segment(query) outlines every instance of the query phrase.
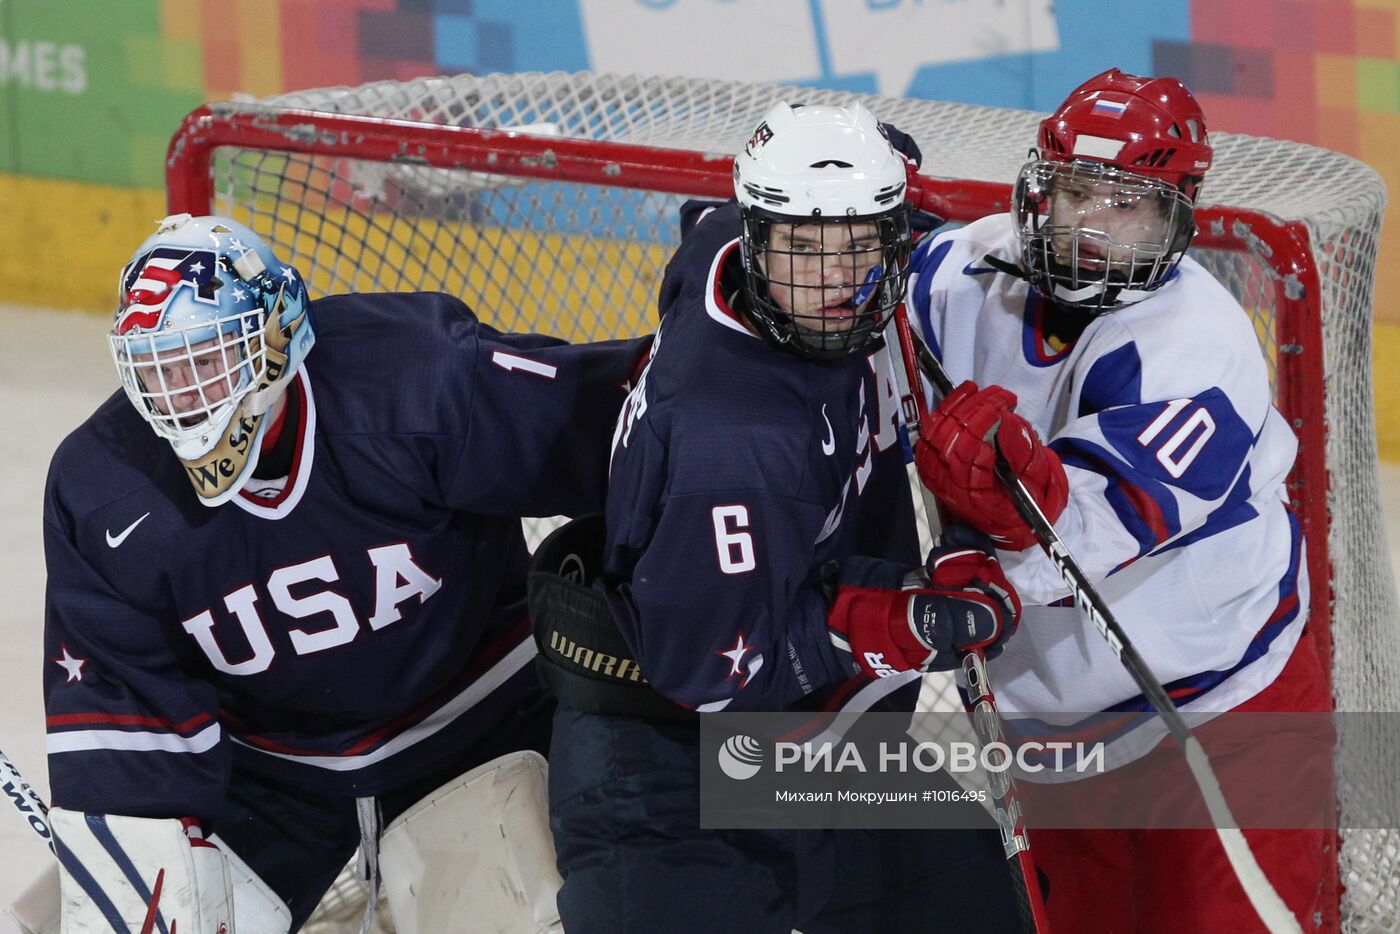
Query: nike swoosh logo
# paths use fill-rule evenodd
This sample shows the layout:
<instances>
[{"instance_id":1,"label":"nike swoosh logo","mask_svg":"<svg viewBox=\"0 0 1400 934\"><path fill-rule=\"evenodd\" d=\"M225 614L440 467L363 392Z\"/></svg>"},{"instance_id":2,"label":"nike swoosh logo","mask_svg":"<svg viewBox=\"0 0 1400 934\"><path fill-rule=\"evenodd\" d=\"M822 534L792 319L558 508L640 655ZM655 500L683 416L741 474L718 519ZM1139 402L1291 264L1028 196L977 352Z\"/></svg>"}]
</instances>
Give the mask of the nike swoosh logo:
<instances>
[{"instance_id":1,"label":"nike swoosh logo","mask_svg":"<svg viewBox=\"0 0 1400 934\"><path fill-rule=\"evenodd\" d=\"M109 547L114 549L120 546L142 521L151 514L148 512L136 520L119 534L115 536L108 529L106 532L106 542Z\"/></svg>"},{"instance_id":2,"label":"nike swoosh logo","mask_svg":"<svg viewBox=\"0 0 1400 934\"><path fill-rule=\"evenodd\" d=\"M830 456L835 452L835 446L834 431L830 422L826 414L826 404L823 405L821 413L826 426L828 438L822 441L821 445L824 455Z\"/></svg>"},{"instance_id":3,"label":"nike swoosh logo","mask_svg":"<svg viewBox=\"0 0 1400 934\"><path fill-rule=\"evenodd\" d=\"M963 275L973 276L992 273L999 271L994 267L987 266L985 267L979 267L970 262L963 268Z\"/></svg>"}]
</instances>

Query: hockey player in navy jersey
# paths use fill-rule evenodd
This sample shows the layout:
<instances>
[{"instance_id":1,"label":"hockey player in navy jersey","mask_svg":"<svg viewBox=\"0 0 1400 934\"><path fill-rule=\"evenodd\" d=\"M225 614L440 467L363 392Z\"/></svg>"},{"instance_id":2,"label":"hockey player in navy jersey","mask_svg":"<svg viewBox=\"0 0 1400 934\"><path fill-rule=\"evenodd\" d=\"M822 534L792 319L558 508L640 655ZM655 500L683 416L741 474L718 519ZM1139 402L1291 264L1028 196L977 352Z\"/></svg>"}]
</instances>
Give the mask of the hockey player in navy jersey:
<instances>
[{"instance_id":1,"label":"hockey player in navy jersey","mask_svg":"<svg viewBox=\"0 0 1400 934\"><path fill-rule=\"evenodd\" d=\"M742 931L748 933L929 930L1019 931L1007 867L996 832L717 831L700 829L696 718L710 711L820 709L848 701L861 710L900 690L915 691L920 670L955 667L959 648L1002 645L1017 621L1016 599L990 555L973 549L944 549L920 567L889 358L880 333L902 293L910 240L905 164L866 109L778 104L761 121L735 162L736 203L717 207L687 231L661 286L659 327L647 367L623 408L613 450L600 578L602 615L650 684L637 690L560 675L550 782L551 816L561 873L560 916L570 934ZM544 667L568 665L542 642ZM598 626L576 641L607 638Z\"/></svg>"},{"instance_id":2,"label":"hockey player in navy jersey","mask_svg":"<svg viewBox=\"0 0 1400 934\"><path fill-rule=\"evenodd\" d=\"M524 608L526 550L520 519L601 509L612 427L646 342L624 341L574 346L543 336L501 334L479 322L461 301L443 294L338 295L310 302L302 279L247 228L224 218L167 217L126 266L110 345L124 387L63 442L52 461L43 513L48 576L44 672L53 821L61 864L65 930L176 930L210 934L232 928L229 881L242 934L298 929L363 839L372 863L377 827L452 777L513 750L546 748L551 707L538 693Z\"/></svg>"},{"instance_id":3,"label":"hockey player in navy jersey","mask_svg":"<svg viewBox=\"0 0 1400 934\"><path fill-rule=\"evenodd\" d=\"M1202 111L1182 83L1109 71L1088 80L1040 125L1037 149L1016 182L1012 210L922 242L912 261L911 318L959 387L939 404L914 455L922 478L952 515L989 533L1026 606L1024 631L990 667L1003 713L1147 711L1150 707L1107 645L1067 597L1067 588L993 475L993 437L1179 707L1192 712L1329 709L1325 684L1306 619L1309 593L1301 528L1287 505L1285 481L1298 449L1295 437L1272 403L1269 373L1249 318L1228 291L1185 252L1196 230L1192 212L1213 154ZM1210 831L1046 831L1035 834L1037 860L1050 876L1049 910L1054 929L1137 932L1263 930ZM1306 929L1337 911L1319 880L1332 877L1324 832L1251 831L1246 834L1270 879ZM1160 722L1141 718L1108 746L1110 766L1133 762L1161 739ZM1194 796L1194 783L1183 773L1182 793Z\"/></svg>"}]
</instances>

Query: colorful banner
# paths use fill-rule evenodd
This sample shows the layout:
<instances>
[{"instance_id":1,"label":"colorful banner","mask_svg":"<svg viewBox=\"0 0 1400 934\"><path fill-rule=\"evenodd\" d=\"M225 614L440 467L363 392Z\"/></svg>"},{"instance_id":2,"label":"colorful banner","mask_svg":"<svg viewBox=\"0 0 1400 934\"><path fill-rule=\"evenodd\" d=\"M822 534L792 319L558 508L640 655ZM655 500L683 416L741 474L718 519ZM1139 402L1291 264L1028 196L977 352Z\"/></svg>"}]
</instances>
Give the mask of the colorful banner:
<instances>
[{"instance_id":1,"label":"colorful banner","mask_svg":"<svg viewBox=\"0 0 1400 934\"><path fill-rule=\"evenodd\" d=\"M133 187L162 186L165 147L181 116L204 100L202 59L197 35L182 39L162 34L162 4L156 0L121 0L95 3L33 0L0 0L0 83L6 92L0 98L0 164L5 172Z\"/></svg>"},{"instance_id":2,"label":"colorful banner","mask_svg":"<svg viewBox=\"0 0 1400 934\"><path fill-rule=\"evenodd\" d=\"M109 0L0 0L0 170L137 187L159 183L160 152L181 116L203 100L452 72L594 70L780 81L898 95L1047 110L1090 72L1114 63L1128 71L1179 75L1202 96L1215 128L1285 137L1337 149L1389 170L1395 168L1389 145L1400 108L1396 15L1400 0L1163 0L1108 3L1101 0L749 0Z\"/></svg>"},{"instance_id":3,"label":"colorful banner","mask_svg":"<svg viewBox=\"0 0 1400 934\"><path fill-rule=\"evenodd\" d=\"M1400 0L716 0L0 0L0 173L138 189L161 187L165 145L184 114L205 100L265 96L286 90L456 72L592 70L769 80L877 93L1046 110L1089 74L1113 64L1132 72L1177 75L1198 93L1214 129L1283 137L1342 151L1374 166L1393 187L1400 187ZM1400 323L1400 264L1384 261L1400 236L1400 213L1391 211L1378 267L1378 319Z\"/></svg>"}]
</instances>

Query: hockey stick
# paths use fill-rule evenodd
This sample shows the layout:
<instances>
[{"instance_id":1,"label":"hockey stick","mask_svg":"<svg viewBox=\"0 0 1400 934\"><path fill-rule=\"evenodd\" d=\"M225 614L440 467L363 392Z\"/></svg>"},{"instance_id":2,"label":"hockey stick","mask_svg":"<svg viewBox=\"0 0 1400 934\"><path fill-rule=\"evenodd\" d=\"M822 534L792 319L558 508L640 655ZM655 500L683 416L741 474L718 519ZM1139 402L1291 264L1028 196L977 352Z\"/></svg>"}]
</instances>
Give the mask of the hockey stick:
<instances>
[{"instance_id":1,"label":"hockey stick","mask_svg":"<svg viewBox=\"0 0 1400 934\"><path fill-rule=\"evenodd\" d=\"M1217 778L1204 751L1162 685L1148 667L1102 597L1075 560L1022 482L998 451L996 473L1019 512L1062 577L1076 603L1105 640L1181 746L1227 856L1253 908L1271 934L1302 934L1300 925L1262 871L1231 812ZM911 331L903 305L896 311L899 337L905 355L915 352L919 369L944 397L955 388L941 363L920 336ZM928 412L921 391L916 397L922 411Z\"/></svg>"},{"instance_id":2,"label":"hockey stick","mask_svg":"<svg viewBox=\"0 0 1400 934\"><path fill-rule=\"evenodd\" d=\"M42 838L52 853L56 854L54 839L47 820L47 806L25 779L20 771L4 752L0 750L0 788L34 831Z\"/></svg>"},{"instance_id":3,"label":"hockey stick","mask_svg":"<svg viewBox=\"0 0 1400 934\"><path fill-rule=\"evenodd\" d=\"M1024 814L1010 769L988 772L995 803L995 819L1000 829L1005 857L1015 865L1011 874L1023 920L1030 934L1049 934L1050 928L1024 823ZM984 651L977 649L962 654L962 668L968 684L969 696L966 707L979 741L984 749L995 743L1005 746L995 695L986 673ZM918 438L922 419L928 412L913 348L912 334L903 304L897 307L894 320L901 358L894 368L911 448ZM937 508L932 493L920 482L913 480L923 498L927 522L931 524Z\"/></svg>"}]
</instances>

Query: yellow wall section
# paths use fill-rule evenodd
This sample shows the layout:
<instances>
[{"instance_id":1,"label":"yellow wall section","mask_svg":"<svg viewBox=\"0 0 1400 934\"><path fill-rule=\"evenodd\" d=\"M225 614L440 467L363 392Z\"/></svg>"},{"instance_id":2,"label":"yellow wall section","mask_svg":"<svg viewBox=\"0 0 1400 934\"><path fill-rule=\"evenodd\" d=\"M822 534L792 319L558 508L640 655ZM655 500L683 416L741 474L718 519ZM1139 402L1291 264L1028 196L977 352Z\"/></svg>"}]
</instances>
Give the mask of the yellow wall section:
<instances>
[{"instance_id":1,"label":"yellow wall section","mask_svg":"<svg viewBox=\"0 0 1400 934\"><path fill-rule=\"evenodd\" d=\"M521 240L492 229L476 230L453 222L420 220L377 229L340 214L328 213L319 222L341 229L339 255L332 255L322 243L310 256L312 239L326 232L306 229L296 238L298 254L290 259L310 274L312 294L381 287L407 288L425 280L465 297L485 320L504 329L530 329L583 340L642 333L653 328L656 284L667 257L665 248L617 241L551 235ZM118 273L134 249L164 214L164 193L0 175L0 222L5 229L26 231L0 254L0 299L18 304L81 309L106 314L115 308ZM1374 332L1374 383L1380 453L1385 460L1400 461L1400 378L1400 325L1377 321ZM289 220L278 220L278 239L294 238Z\"/></svg>"},{"instance_id":2,"label":"yellow wall section","mask_svg":"<svg viewBox=\"0 0 1400 934\"><path fill-rule=\"evenodd\" d=\"M300 235L291 218L277 218L275 239L295 244L295 254L284 257L308 275L313 296L338 291L435 287L464 297L485 321L504 329L535 330L581 341L646 333L653 328L656 291L668 252L664 247L599 238L553 235L521 238L520 233L427 219L384 221L371 228L362 217L330 209L305 212L302 202L284 210L295 213ZM165 213L164 192L0 175L0 225L26 233L0 254L0 300L17 304L111 312L115 309L119 271ZM266 231L266 219L254 227Z\"/></svg>"},{"instance_id":3,"label":"yellow wall section","mask_svg":"<svg viewBox=\"0 0 1400 934\"><path fill-rule=\"evenodd\" d=\"M163 190L122 188L0 174L0 228L10 232L5 249L0 251L0 300L17 304L111 312L115 310L119 273L134 248L155 229L155 222L165 215L165 196Z\"/></svg>"},{"instance_id":4,"label":"yellow wall section","mask_svg":"<svg viewBox=\"0 0 1400 934\"><path fill-rule=\"evenodd\" d=\"M1373 393L1375 398L1379 453L1383 460L1400 463L1400 379L1396 378L1400 371L1400 325L1377 320L1373 335Z\"/></svg>"},{"instance_id":5,"label":"yellow wall section","mask_svg":"<svg viewBox=\"0 0 1400 934\"><path fill-rule=\"evenodd\" d=\"M306 275L312 296L337 292L430 289L461 296L483 320L499 328L552 334L571 340L597 340L645 334L654 328L657 290L670 250L662 245L553 233L530 235L517 228L476 227L464 222L377 214L372 218L309 199L285 204L274 223L273 240L293 247L280 255ZM251 220L242 208L234 217L260 231L268 230L270 207L261 203L254 208L264 216Z\"/></svg>"}]
</instances>

